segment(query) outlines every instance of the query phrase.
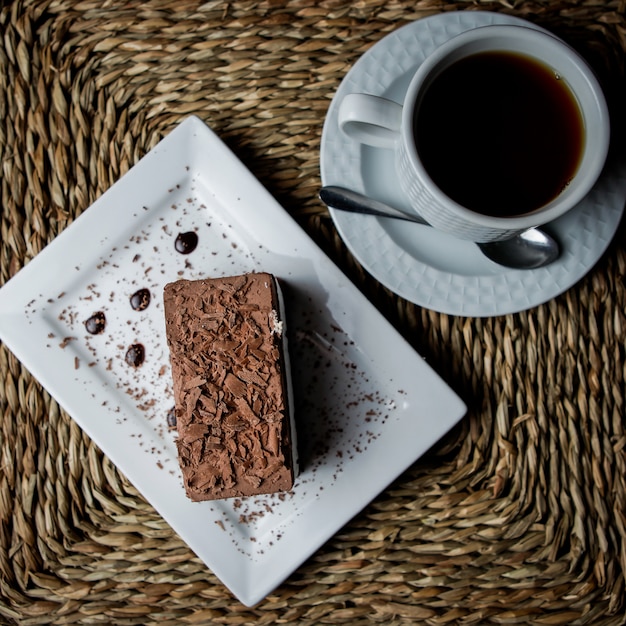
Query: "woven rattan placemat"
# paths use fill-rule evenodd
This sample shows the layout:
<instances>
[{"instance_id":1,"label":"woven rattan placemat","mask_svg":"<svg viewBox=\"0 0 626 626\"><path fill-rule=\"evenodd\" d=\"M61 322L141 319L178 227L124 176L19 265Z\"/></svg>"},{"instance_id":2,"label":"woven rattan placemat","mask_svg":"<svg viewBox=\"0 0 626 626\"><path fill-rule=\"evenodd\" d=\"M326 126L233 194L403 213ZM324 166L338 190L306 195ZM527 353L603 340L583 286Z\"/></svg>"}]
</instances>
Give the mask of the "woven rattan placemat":
<instances>
[{"instance_id":1,"label":"woven rattan placemat","mask_svg":"<svg viewBox=\"0 0 626 626\"><path fill-rule=\"evenodd\" d=\"M563 295L526 313L474 320L438 314L401 301L370 279L347 254L318 198L320 136L326 109L342 78L360 55L387 33L413 20L446 10L493 10L524 17L553 30L582 51L604 80L614 111L618 144L622 135L626 6L623 0L542 1L344 0L112 1L27 0L2 3L0 13L1 284L11 277L186 116L193 113L209 124L471 407L462 424L385 491L257 607L241 606L3 345L0 356L0 622L11 624L458 624L623 624L625 620L626 524L626 431L624 425L626 361L626 236L621 228L612 247L586 278Z\"/></svg>"}]
</instances>

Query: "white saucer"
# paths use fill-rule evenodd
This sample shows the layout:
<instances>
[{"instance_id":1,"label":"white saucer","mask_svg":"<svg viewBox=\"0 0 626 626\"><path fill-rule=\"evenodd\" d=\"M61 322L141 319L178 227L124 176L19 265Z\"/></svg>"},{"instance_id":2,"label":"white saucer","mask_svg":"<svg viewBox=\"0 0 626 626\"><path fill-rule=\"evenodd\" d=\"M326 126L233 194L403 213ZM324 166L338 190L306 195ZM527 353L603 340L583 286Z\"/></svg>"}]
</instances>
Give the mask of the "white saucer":
<instances>
[{"instance_id":1,"label":"white saucer","mask_svg":"<svg viewBox=\"0 0 626 626\"><path fill-rule=\"evenodd\" d=\"M418 305L444 313L477 317L507 314L525 310L545 302L570 288L590 270L606 250L620 222L626 199L626 162L609 162L604 173L588 197L566 215L545 227L561 243L562 255L556 262L545 268L521 271L504 268L486 259L473 243L461 241L427 227L389 219L351 214L331 209L331 215L340 235L351 252L371 275L398 295ZM348 93L359 92L382 95L401 103L413 72L434 49L452 37L469 29L490 24L518 24L534 26L524 20L496 13L464 11L440 14L413 22L386 36L363 55L344 78L330 106L324 125L321 146L321 176L323 185L339 185L356 190L405 210L410 208L399 187L391 151L364 146L345 136L338 128L337 113L339 101Z\"/></svg>"}]
</instances>

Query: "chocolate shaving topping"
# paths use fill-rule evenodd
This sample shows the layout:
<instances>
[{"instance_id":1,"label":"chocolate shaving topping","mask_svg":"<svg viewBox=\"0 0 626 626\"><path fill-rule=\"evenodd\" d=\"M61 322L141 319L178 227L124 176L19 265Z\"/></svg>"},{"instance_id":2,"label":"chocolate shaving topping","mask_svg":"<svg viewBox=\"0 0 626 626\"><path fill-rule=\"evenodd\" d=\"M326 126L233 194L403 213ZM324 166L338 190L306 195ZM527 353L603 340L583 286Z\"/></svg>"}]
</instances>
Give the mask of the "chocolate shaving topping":
<instances>
[{"instance_id":1,"label":"chocolate shaving topping","mask_svg":"<svg viewBox=\"0 0 626 626\"><path fill-rule=\"evenodd\" d=\"M192 281L181 280L167 285L164 294L165 318L174 386L178 436L176 443L187 495L193 500L201 500L268 493L292 488L294 469L291 465L291 437L286 395L281 338L272 330L271 321L278 307L274 278L268 274L249 274L227 278Z\"/></svg>"}]
</instances>

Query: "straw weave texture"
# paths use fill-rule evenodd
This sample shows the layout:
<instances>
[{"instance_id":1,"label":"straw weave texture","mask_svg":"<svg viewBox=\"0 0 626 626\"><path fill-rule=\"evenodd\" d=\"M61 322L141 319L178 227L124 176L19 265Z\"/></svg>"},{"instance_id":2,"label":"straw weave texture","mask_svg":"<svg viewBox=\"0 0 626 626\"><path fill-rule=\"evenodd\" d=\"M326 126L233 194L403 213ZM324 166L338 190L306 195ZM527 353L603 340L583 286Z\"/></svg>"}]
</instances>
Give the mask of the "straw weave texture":
<instances>
[{"instance_id":1,"label":"straw weave texture","mask_svg":"<svg viewBox=\"0 0 626 626\"><path fill-rule=\"evenodd\" d=\"M596 267L567 293L527 312L481 320L438 314L400 300L369 278L347 253L318 197L320 136L325 113L339 83L359 56L386 34L415 19L448 10L492 10L523 17L554 31L580 50L600 74L617 117L616 134L622 145L626 4L623 0L484 1L402 0L268 0L198 1L26 0L0 4L1 279L5 283L186 116L196 114L217 132L261 181L471 407L463 423L388 488L256 608L245 608L235 599L3 345L0 354L0 622L8 624L388 624L459 624L616 625L625 623L626 523L626 283L626 240L623 228Z\"/></svg>"}]
</instances>

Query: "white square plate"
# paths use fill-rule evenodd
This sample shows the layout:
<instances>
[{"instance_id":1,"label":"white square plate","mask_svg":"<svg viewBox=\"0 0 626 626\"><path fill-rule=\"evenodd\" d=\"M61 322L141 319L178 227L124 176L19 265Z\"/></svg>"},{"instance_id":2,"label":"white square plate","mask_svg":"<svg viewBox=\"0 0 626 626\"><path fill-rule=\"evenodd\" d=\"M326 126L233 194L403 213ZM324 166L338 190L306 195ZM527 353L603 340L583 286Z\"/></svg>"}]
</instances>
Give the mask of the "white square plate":
<instances>
[{"instance_id":1,"label":"white square plate","mask_svg":"<svg viewBox=\"0 0 626 626\"><path fill-rule=\"evenodd\" d=\"M250 606L259 602L463 417L467 407L336 267L212 131L194 116L183 122L0 290L0 338L242 603ZM302 470L293 489L287 494L192 504L185 496L177 463L174 436L166 421L173 402L162 306L162 288L170 280L234 274L256 270L274 273L281 281L285 295ZM198 235L198 248L185 256L174 249L177 234L191 231ZM83 322L97 311L104 313L107 325L101 335L88 334ZM130 306L129 296L143 287L151 291L151 304L140 312ZM129 366L124 358L129 345L142 343L146 359L140 367Z\"/></svg>"}]
</instances>

